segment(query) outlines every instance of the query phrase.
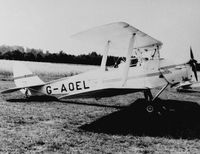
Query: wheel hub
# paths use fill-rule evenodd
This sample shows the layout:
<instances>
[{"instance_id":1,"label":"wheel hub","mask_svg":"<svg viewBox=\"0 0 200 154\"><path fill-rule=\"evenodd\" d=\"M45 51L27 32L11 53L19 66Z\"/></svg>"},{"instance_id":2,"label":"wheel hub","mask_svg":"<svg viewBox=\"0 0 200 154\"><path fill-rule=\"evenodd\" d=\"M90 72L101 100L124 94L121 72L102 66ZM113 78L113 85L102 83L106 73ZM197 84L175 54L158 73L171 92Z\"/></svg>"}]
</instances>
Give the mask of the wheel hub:
<instances>
[{"instance_id":1,"label":"wheel hub","mask_svg":"<svg viewBox=\"0 0 200 154\"><path fill-rule=\"evenodd\" d=\"M154 111L154 107L152 105L148 105L146 108L146 109L148 113L152 113Z\"/></svg>"}]
</instances>

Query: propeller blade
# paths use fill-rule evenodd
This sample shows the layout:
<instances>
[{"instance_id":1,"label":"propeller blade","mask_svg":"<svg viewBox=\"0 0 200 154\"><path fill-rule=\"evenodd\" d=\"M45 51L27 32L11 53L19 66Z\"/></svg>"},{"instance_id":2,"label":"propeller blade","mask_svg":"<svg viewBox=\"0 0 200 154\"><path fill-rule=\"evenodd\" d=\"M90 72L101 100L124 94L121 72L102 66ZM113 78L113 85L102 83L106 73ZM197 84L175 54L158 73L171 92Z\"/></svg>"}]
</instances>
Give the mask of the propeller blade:
<instances>
[{"instance_id":1,"label":"propeller blade","mask_svg":"<svg viewBox=\"0 0 200 154\"><path fill-rule=\"evenodd\" d=\"M189 62L188 61L188 65L189 63L192 68L192 70L194 74L196 81L198 81L197 68L197 62L194 58L193 51L192 52L192 48L190 45L190 58L191 58Z\"/></svg>"},{"instance_id":2,"label":"propeller blade","mask_svg":"<svg viewBox=\"0 0 200 154\"><path fill-rule=\"evenodd\" d=\"M196 81L198 81L197 70L196 64L194 62L192 65L192 70L194 73Z\"/></svg>"},{"instance_id":3,"label":"propeller blade","mask_svg":"<svg viewBox=\"0 0 200 154\"><path fill-rule=\"evenodd\" d=\"M193 61L194 58L193 52L191 47L191 45L190 48L190 56Z\"/></svg>"}]
</instances>

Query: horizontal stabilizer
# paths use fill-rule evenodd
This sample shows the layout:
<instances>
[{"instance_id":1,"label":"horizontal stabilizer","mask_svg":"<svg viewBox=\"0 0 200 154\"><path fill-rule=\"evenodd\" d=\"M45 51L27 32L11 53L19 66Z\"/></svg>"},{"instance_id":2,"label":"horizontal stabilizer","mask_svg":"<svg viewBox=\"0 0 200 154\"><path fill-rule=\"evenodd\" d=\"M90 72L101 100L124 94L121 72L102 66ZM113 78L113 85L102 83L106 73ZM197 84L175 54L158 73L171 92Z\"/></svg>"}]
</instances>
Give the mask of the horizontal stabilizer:
<instances>
[{"instance_id":1,"label":"horizontal stabilizer","mask_svg":"<svg viewBox=\"0 0 200 154\"><path fill-rule=\"evenodd\" d=\"M1 91L0 93L4 94L9 93L11 93L22 89L29 88L34 88L43 86L46 84L41 84L39 85L28 86L20 87L16 87L5 90Z\"/></svg>"},{"instance_id":2,"label":"horizontal stabilizer","mask_svg":"<svg viewBox=\"0 0 200 154\"><path fill-rule=\"evenodd\" d=\"M2 94L10 93L20 90L22 88L14 87L16 88L12 88L5 90L1 91Z\"/></svg>"}]
</instances>

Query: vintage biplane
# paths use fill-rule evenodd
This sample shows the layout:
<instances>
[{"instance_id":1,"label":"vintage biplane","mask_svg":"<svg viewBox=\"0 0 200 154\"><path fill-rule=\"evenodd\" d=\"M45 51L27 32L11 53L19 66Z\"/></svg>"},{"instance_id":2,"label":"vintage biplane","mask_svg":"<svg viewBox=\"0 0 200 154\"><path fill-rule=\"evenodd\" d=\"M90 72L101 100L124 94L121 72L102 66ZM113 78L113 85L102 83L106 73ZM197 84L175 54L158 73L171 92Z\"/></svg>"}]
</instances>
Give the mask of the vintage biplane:
<instances>
[{"instance_id":1,"label":"vintage biplane","mask_svg":"<svg viewBox=\"0 0 200 154\"><path fill-rule=\"evenodd\" d=\"M137 92L143 92L147 102L146 110L149 112L154 112L154 102L158 97L168 86L173 87L180 87L187 84L189 81L190 85L194 82L190 82L194 76L197 82L198 80L196 66L197 62L194 58L192 50L190 48L190 60L181 64L175 64L170 61L160 57L160 49L163 43L157 40L136 28L124 22L118 22L94 28L74 35L72 36L81 41L85 41L89 42L93 45L102 46L104 47L103 55L100 68L69 77L45 83L37 76L20 63L14 65L13 72L14 76L15 88L8 89L1 92L3 94L13 92L19 90L28 96L43 95L54 96L59 99L82 98L95 98L108 97ZM124 61L118 62L118 66L112 67L106 67L107 56L115 52L124 54ZM151 89L161 87L160 91L154 96L151 94ZM137 63L132 66L132 61L137 57Z\"/></svg>"}]
</instances>

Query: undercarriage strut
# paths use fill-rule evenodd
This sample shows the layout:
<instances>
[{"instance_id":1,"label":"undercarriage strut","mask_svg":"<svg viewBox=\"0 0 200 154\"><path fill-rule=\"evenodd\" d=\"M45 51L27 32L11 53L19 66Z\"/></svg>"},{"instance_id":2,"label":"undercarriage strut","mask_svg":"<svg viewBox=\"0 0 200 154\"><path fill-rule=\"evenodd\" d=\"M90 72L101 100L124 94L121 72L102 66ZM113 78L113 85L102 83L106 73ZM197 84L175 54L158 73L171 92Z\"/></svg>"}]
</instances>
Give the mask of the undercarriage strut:
<instances>
[{"instance_id":1,"label":"undercarriage strut","mask_svg":"<svg viewBox=\"0 0 200 154\"><path fill-rule=\"evenodd\" d=\"M163 86L161 90L153 97L152 93L151 93L150 89L145 90L144 93L145 98L149 104L148 104L146 108L147 112L151 113L155 111L154 110L155 103L153 103L158 97L167 87L169 84L168 82L165 86Z\"/></svg>"}]
</instances>

